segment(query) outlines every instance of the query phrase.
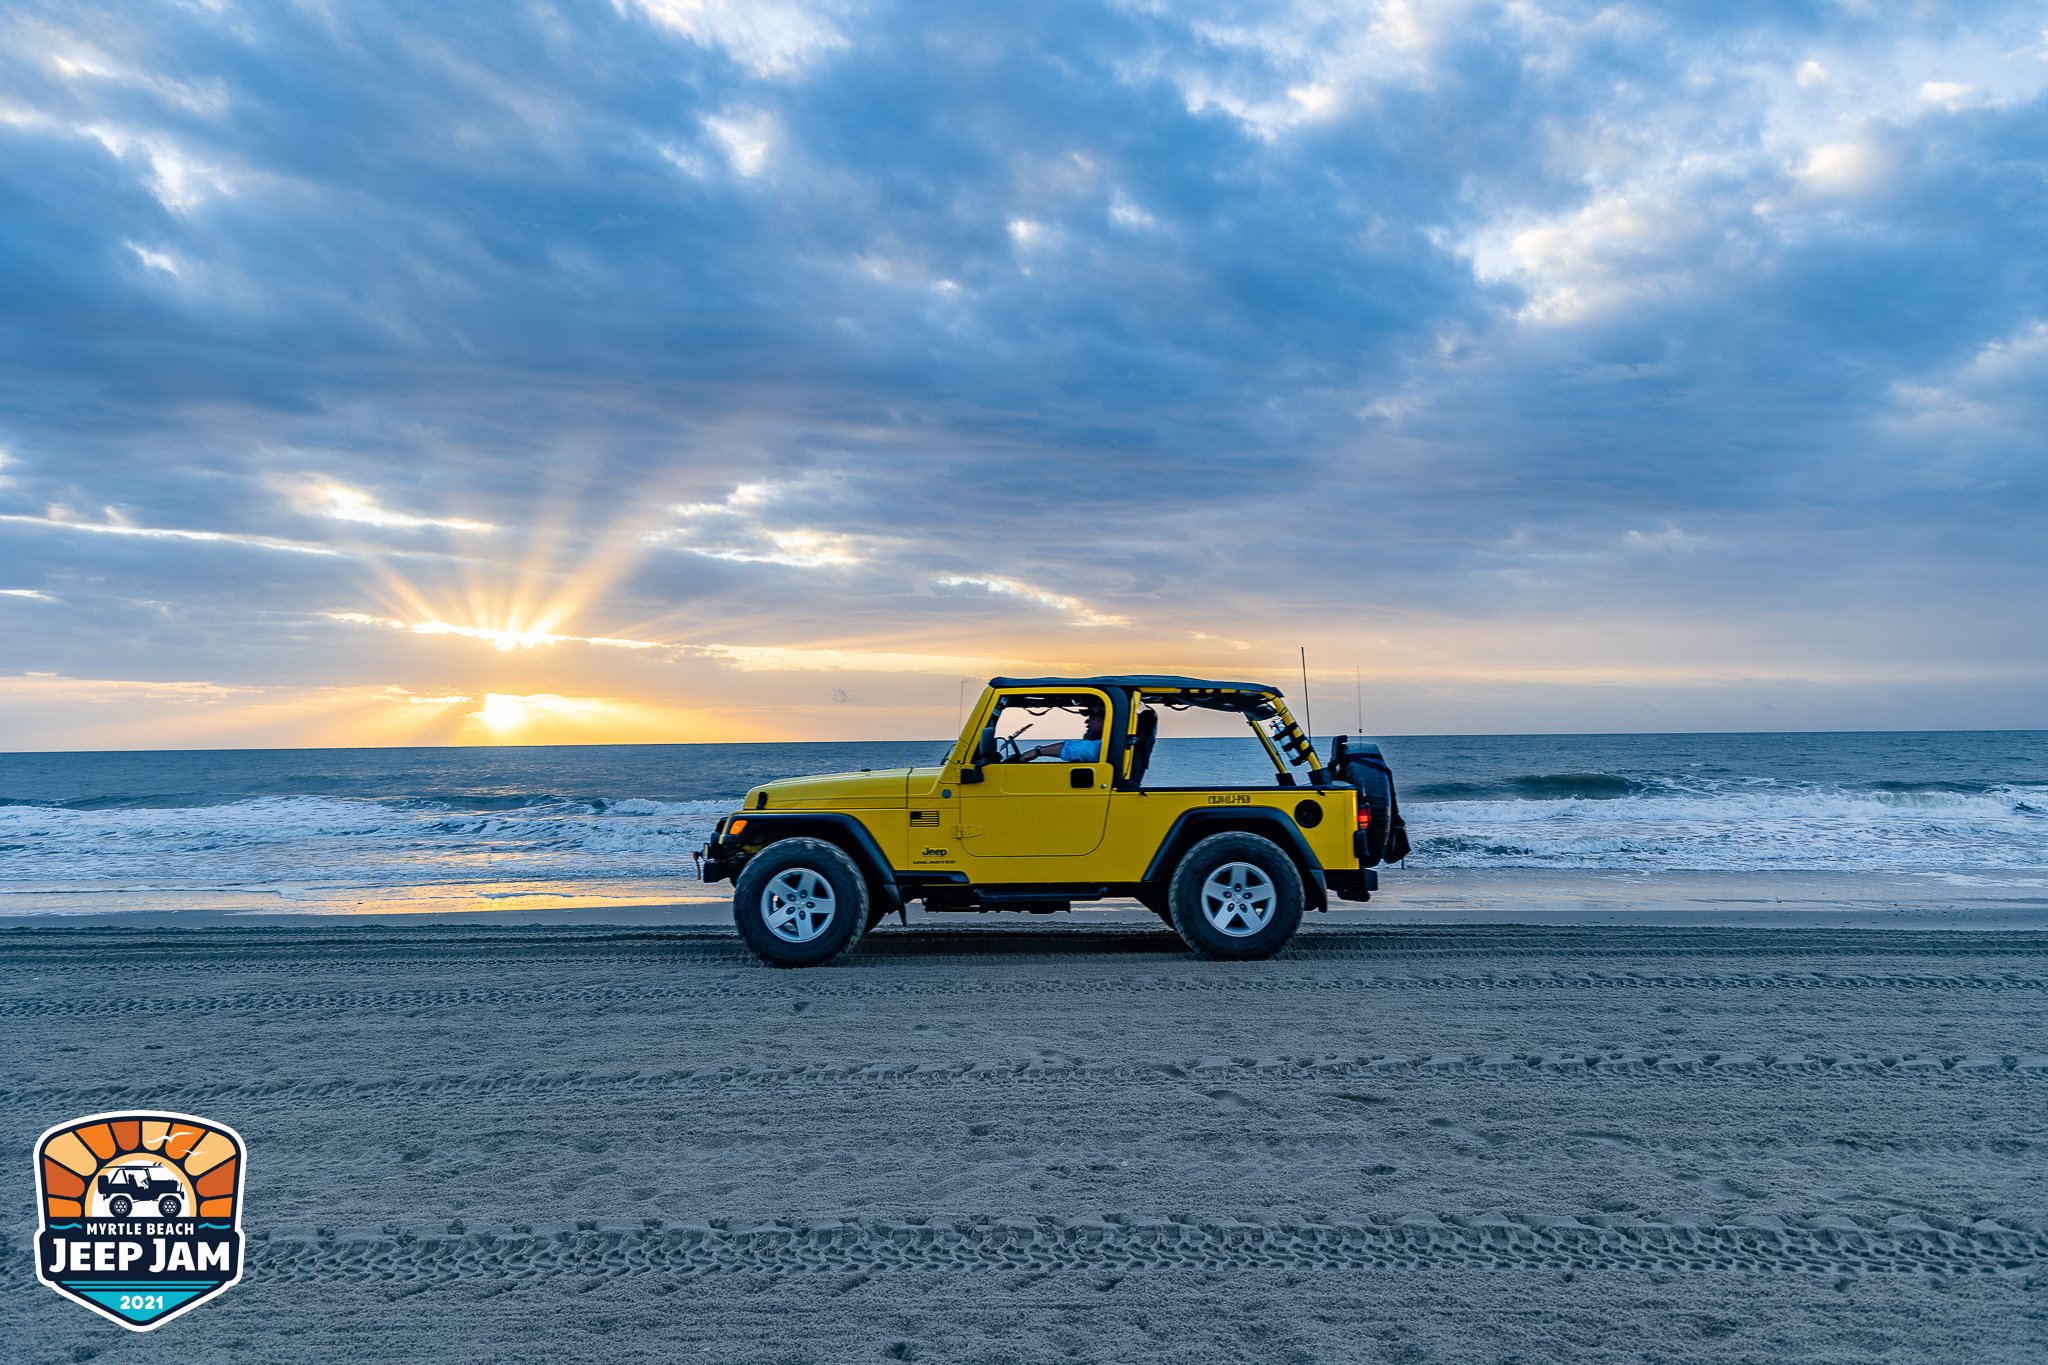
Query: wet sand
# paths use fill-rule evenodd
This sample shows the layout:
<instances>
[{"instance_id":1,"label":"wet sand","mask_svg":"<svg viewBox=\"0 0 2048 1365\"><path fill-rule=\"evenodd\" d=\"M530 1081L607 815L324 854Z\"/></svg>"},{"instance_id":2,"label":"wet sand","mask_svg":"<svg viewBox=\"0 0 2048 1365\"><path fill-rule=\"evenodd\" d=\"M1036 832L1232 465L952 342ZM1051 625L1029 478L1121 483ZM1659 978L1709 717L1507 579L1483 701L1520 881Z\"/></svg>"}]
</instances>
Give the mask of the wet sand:
<instances>
[{"instance_id":1,"label":"wet sand","mask_svg":"<svg viewBox=\"0 0 2048 1365\"><path fill-rule=\"evenodd\" d=\"M752 963L710 904L639 925L325 921L175 929L19 924L0 933L0 1140L19 1153L51 1122L126 1102L180 1108L232 1122L250 1143L248 1279L217 1302L141 1338L93 1318L32 1283L22 1235L0 1262L0 1358L32 1360L495 1359L517 1354L629 1360L2027 1360L2048 1346L2048 1148L2038 1130L2048 1095L2048 925L1994 929L1909 928L1911 909L1811 910L1686 910L1683 924L1587 906L1540 911L1558 923L1494 923L1509 911L1352 912L1316 918L1284 958L1244 966L1195 962L1141 913L889 924L841 969L783 974Z\"/></svg>"},{"instance_id":2,"label":"wet sand","mask_svg":"<svg viewBox=\"0 0 2048 1365\"><path fill-rule=\"evenodd\" d=\"M1384 869L1382 892L1366 907L1336 900L1328 913L1309 916L1310 927L1451 923L1544 924L1813 923L1847 927L2048 928L2048 871L1985 869L1907 875L1850 871L1692 872L1561 869L1436 870L1415 866ZM0 906L0 929L41 925L167 927L392 923L730 925L730 886L672 877L664 880L451 882L400 888L275 886L168 889L76 890L60 895L13 887ZM1076 926L1156 922L1131 900L1084 904L1059 920ZM956 915L929 917L935 924L1000 928L1048 922L1019 915Z\"/></svg>"}]
</instances>

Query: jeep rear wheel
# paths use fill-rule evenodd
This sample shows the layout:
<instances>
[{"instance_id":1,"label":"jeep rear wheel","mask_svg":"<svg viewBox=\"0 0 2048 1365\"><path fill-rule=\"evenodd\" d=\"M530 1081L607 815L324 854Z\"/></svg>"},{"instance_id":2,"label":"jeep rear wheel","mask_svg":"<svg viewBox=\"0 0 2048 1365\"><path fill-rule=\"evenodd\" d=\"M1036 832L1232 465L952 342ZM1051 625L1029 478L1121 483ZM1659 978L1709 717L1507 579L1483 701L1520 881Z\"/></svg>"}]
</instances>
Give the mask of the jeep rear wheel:
<instances>
[{"instance_id":1,"label":"jeep rear wheel","mask_svg":"<svg viewBox=\"0 0 2048 1365\"><path fill-rule=\"evenodd\" d=\"M1200 956L1214 959L1245 960L1268 957L1285 945L1297 930L1307 901L1301 877L1292 859L1277 844L1257 834L1235 831L1212 835L1198 842L1177 864L1168 889L1172 923L1184 942Z\"/></svg>"},{"instance_id":2,"label":"jeep rear wheel","mask_svg":"<svg viewBox=\"0 0 2048 1365\"><path fill-rule=\"evenodd\" d=\"M116 1218L126 1218L132 1210L132 1202L128 1196L124 1194L113 1196L109 1201L108 1207L111 1214Z\"/></svg>"},{"instance_id":3,"label":"jeep rear wheel","mask_svg":"<svg viewBox=\"0 0 2048 1365\"><path fill-rule=\"evenodd\" d=\"M734 919L742 939L761 959L777 967L805 967L832 964L855 949L869 921L870 899L865 879L851 858L837 846L817 838L794 837L774 842L748 860L735 884Z\"/></svg>"}]
</instances>

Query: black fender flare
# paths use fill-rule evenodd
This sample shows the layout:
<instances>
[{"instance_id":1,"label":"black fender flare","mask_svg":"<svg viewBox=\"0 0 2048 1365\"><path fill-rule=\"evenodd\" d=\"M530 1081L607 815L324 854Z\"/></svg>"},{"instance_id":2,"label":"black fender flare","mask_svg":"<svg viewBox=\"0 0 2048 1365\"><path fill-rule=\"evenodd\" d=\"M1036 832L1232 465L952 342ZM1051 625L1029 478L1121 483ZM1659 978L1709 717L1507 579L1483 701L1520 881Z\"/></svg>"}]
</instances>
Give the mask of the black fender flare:
<instances>
[{"instance_id":1,"label":"black fender flare","mask_svg":"<svg viewBox=\"0 0 2048 1365\"><path fill-rule=\"evenodd\" d=\"M1184 811L1168 829L1143 876L1146 883L1162 883L1171 873L1172 866L1186 850L1208 834L1236 830L1259 834L1272 839L1293 857L1302 876L1309 910L1324 910L1327 906L1327 892L1323 868L1297 827L1283 812L1264 807Z\"/></svg>"},{"instance_id":2,"label":"black fender flare","mask_svg":"<svg viewBox=\"0 0 2048 1365\"><path fill-rule=\"evenodd\" d=\"M742 816L747 821L746 842L753 843L756 830L768 833L767 842L793 837L818 837L841 848L849 854L867 877L872 895L881 898L892 912L901 905L894 871L870 832L851 816L837 812L775 812L749 811Z\"/></svg>"}]
</instances>

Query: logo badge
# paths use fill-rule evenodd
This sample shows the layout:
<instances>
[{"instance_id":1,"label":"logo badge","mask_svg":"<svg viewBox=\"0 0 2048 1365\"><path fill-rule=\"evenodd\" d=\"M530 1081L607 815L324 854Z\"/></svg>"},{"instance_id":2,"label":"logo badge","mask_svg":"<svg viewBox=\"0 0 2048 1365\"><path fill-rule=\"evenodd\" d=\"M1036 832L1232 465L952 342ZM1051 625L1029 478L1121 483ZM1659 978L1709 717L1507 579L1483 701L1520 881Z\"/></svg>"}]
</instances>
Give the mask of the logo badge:
<instances>
[{"instance_id":1,"label":"logo badge","mask_svg":"<svg viewBox=\"0 0 2048 1365\"><path fill-rule=\"evenodd\" d=\"M119 1110L75 1119L46 1130L36 1145L39 1221L36 1263L38 1281L131 1330L148 1331L193 1308L241 1280L243 1245L241 1222L246 1161L242 1138L224 1124L186 1114Z\"/></svg>"}]
</instances>

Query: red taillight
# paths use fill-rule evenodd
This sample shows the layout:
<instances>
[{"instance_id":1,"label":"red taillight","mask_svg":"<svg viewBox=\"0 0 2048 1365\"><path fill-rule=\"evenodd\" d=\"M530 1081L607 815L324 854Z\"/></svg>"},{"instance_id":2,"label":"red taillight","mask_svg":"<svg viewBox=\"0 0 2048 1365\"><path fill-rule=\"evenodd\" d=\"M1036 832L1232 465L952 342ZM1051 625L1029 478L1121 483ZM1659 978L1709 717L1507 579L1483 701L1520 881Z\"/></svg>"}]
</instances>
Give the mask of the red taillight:
<instances>
[{"instance_id":1,"label":"red taillight","mask_svg":"<svg viewBox=\"0 0 2048 1365\"><path fill-rule=\"evenodd\" d=\"M1357 811L1357 824L1360 829L1367 829L1371 823L1371 807L1362 804Z\"/></svg>"}]
</instances>

